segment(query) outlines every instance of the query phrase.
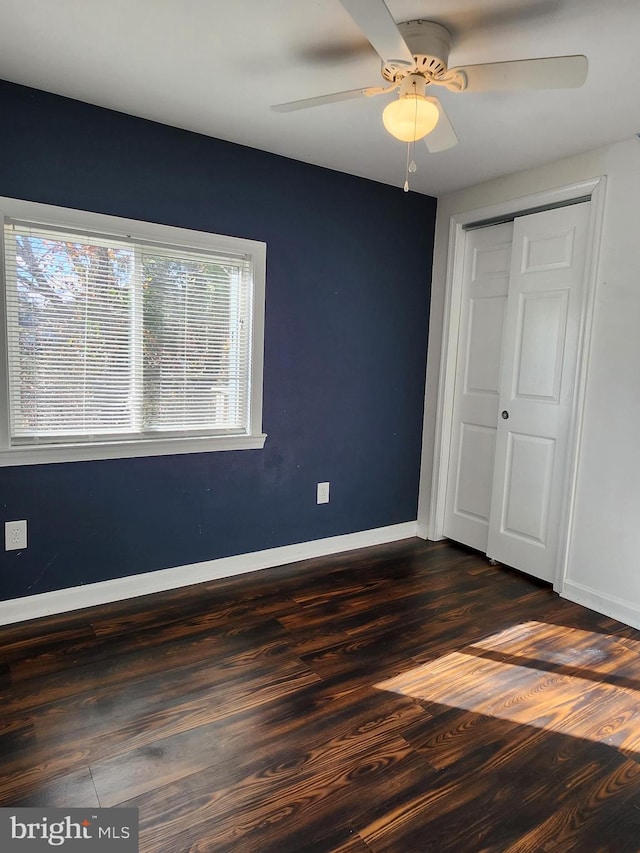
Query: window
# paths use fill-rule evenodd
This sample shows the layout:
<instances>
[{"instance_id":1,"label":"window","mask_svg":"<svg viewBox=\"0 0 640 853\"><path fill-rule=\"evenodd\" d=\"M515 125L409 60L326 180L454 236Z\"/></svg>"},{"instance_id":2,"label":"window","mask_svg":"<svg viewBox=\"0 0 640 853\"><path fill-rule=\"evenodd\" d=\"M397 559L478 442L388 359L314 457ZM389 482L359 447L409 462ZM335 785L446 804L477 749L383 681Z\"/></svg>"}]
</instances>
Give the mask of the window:
<instances>
[{"instance_id":1,"label":"window","mask_svg":"<svg viewBox=\"0 0 640 853\"><path fill-rule=\"evenodd\" d=\"M0 465L262 447L261 416L265 247L262 243L0 198L3 224L3 352L6 380L0 454Z\"/></svg>"}]
</instances>

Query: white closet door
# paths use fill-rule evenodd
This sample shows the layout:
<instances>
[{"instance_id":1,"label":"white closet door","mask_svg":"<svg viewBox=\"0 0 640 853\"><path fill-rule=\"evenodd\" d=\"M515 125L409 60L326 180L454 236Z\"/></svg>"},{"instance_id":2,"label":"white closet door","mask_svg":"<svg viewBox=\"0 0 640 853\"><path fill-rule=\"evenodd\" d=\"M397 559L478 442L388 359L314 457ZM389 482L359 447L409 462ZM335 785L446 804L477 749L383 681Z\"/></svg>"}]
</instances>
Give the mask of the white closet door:
<instances>
[{"instance_id":1,"label":"white closet door","mask_svg":"<svg viewBox=\"0 0 640 853\"><path fill-rule=\"evenodd\" d=\"M504 335L500 399L487 553L492 558L548 581L554 580L567 470L567 446L574 392L583 292L585 259L589 217L589 203L584 203L529 215L515 220L507 315Z\"/></svg>"},{"instance_id":2,"label":"white closet door","mask_svg":"<svg viewBox=\"0 0 640 853\"><path fill-rule=\"evenodd\" d=\"M486 552L493 480L496 431L499 408L499 387L503 331L509 283L513 222L469 231L466 235L460 329L456 372L451 452L448 476L444 532L447 537Z\"/></svg>"}]
</instances>

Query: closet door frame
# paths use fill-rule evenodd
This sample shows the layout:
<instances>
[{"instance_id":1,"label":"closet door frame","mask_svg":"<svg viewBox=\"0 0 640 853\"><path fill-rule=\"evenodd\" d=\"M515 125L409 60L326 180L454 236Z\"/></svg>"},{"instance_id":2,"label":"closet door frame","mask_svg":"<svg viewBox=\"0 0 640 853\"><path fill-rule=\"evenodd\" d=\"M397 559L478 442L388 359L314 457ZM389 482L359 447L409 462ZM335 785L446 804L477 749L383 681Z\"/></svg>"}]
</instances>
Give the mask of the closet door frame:
<instances>
[{"instance_id":1,"label":"closet door frame","mask_svg":"<svg viewBox=\"0 0 640 853\"><path fill-rule=\"evenodd\" d=\"M573 405L567 450L567 473L563 487L564 497L554 587L556 591L561 592L568 558L583 421L584 403L599 251L603 224L606 178L601 176L594 179L510 200L499 204L460 213L450 217L446 287L439 375L434 452L430 499L426 509L428 513L428 538L434 540L443 539L446 493L451 445L453 406L462 296L464 251L468 228L501 222L517 216L581 201L589 201L591 213L585 271L585 293L581 318ZM418 527L424 527L426 519L418 517Z\"/></svg>"}]
</instances>

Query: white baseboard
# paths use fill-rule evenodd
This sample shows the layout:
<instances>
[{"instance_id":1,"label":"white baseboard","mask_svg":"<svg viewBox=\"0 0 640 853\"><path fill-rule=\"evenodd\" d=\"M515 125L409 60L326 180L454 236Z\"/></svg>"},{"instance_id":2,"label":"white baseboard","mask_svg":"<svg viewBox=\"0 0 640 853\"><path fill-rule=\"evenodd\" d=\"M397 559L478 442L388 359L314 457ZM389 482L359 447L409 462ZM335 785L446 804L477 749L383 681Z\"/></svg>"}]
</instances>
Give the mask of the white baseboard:
<instances>
[{"instance_id":1,"label":"white baseboard","mask_svg":"<svg viewBox=\"0 0 640 853\"><path fill-rule=\"evenodd\" d=\"M127 599L232 576L350 550L416 537L417 523L414 521L255 552L166 569L0 602L0 626Z\"/></svg>"},{"instance_id":2,"label":"white baseboard","mask_svg":"<svg viewBox=\"0 0 640 853\"><path fill-rule=\"evenodd\" d=\"M616 597L604 594L596 590L574 581L565 580L561 593L561 597L616 619L621 622L634 628L640 629L640 610Z\"/></svg>"}]
</instances>

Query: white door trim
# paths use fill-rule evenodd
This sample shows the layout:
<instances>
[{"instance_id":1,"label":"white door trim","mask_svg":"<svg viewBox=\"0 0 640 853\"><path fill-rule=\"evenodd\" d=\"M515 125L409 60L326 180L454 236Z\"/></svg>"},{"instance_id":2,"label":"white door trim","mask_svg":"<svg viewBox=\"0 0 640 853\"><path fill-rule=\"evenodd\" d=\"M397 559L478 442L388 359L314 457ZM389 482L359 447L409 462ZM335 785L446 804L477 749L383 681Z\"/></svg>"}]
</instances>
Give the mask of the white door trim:
<instances>
[{"instance_id":1,"label":"white door trim","mask_svg":"<svg viewBox=\"0 0 640 853\"><path fill-rule=\"evenodd\" d=\"M535 210L549 208L573 201L591 199L590 238L585 267L586 287L580 330L575 392L569 437L567 474L564 491L566 511L562 521L554 588L561 590L568 558L583 419L584 403L598 262L604 212L606 176L596 178L456 214L450 218L442 344L440 362L433 463L430 502L427 508L429 523L428 539L443 539L446 490L451 439L455 376L461 308L465 229L472 224L488 223ZM426 519L418 518L418 525L425 524Z\"/></svg>"}]
</instances>

